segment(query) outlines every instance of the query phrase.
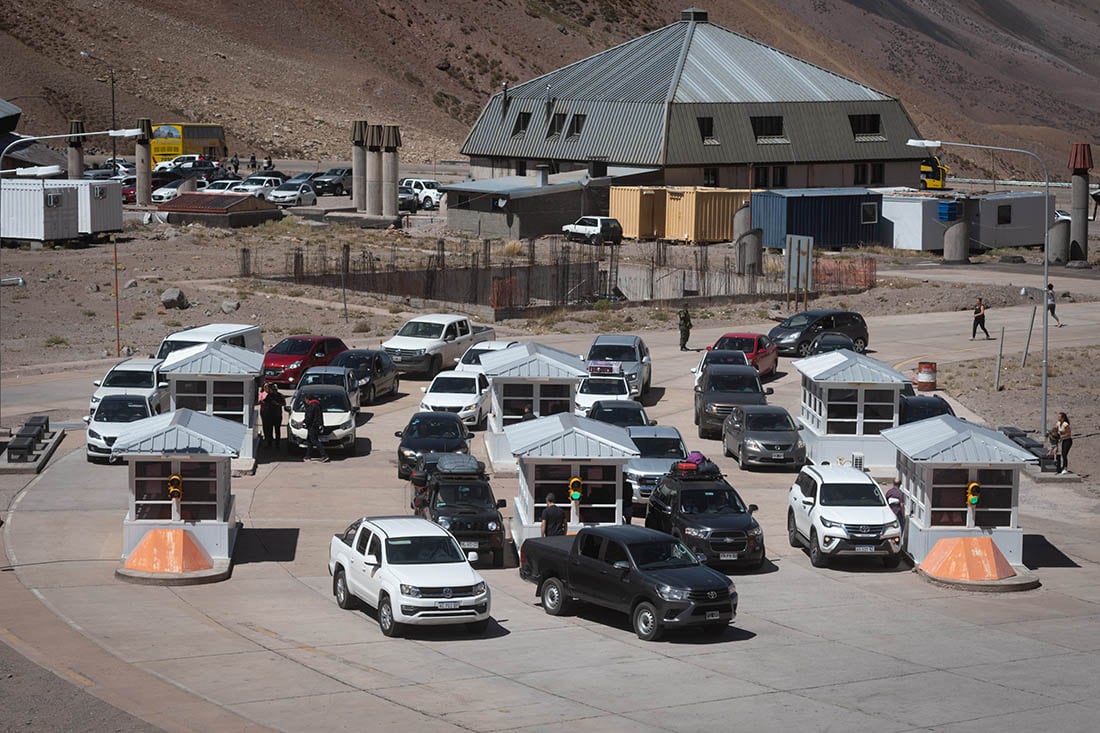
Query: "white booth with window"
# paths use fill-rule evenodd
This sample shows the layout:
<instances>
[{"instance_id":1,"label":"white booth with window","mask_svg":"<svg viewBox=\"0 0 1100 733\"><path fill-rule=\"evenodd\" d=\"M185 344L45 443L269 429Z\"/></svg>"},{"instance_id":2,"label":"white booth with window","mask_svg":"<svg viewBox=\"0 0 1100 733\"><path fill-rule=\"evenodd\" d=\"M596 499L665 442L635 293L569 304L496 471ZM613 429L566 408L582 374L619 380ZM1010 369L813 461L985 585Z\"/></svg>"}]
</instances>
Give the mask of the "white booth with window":
<instances>
[{"instance_id":1,"label":"white booth with window","mask_svg":"<svg viewBox=\"0 0 1100 733\"><path fill-rule=\"evenodd\" d=\"M913 389L910 379L882 362L846 349L842 349L794 361L791 365L802 374L800 414L801 436L806 444L807 458L816 464L824 462L874 469L893 469L896 449L880 435L882 431L899 425L900 394Z\"/></svg>"},{"instance_id":2,"label":"white booth with window","mask_svg":"<svg viewBox=\"0 0 1100 733\"><path fill-rule=\"evenodd\" d=\"M946 414L883 431L882 437L897 449L896 467L905 497L904 547L918 565L940 538L949 537L976 537L989 536L1011 565L1022 565L1022 530L1019 525L1019 479L1022 466L1038 459L998 432ZM977 483L978 504L968 504L968 487Z\"/></svg>"},{"instance_id":3,"label":"white booth with window","mask_svg":"<svg viewBox=\"0 0 1100 733\"><path fill-rule=\"evenodd\" d=\"M504 430L517 460L519 473L519 492L515 500L511 531L518 549L527 538L541 536L541 521L547 494L553 493L557 504L565 510L570 534L583 526L622 524L624 514L623 465L640 453L624 428L563 412L550 416L514 424ZM567 496L570 480L575 476L582 481L581 500L572 503ZM630 511L631 496L625 498L626 511Z\"/></svg>"}]
</instances>

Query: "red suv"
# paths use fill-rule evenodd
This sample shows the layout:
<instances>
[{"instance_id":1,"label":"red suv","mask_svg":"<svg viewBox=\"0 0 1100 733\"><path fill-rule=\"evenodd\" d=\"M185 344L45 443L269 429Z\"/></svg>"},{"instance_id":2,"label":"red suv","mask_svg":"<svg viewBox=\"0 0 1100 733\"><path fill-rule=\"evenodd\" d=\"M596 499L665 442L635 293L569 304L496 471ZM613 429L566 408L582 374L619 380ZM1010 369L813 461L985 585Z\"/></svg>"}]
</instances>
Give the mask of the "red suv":
<instances>
[{"instance_id":1,"label":"red suv","mask_svg":"<svg viewBox=\"0 0 1100 733\"><path fill-rule=\"evenodd\" d=\"M711 348L717 350L739 350L744 352L749 364L756 368L760 376L774 375L778 364L778 347L769 337L762 334L752 333L727 333L719 338Z\"/></svg>"},{"instance_id":2,"label":"red suv","mask_svg":"<svg viewBox=\"0 0 1100 733\"><path fill-rule=\"evenodd\" d=\"M298 335L283 339L265 354L263 366L263 377L265 381L271 381L282 387L296 388L302 373L310 367L328 365L336 355L347 350L347 346L338 338L304 335Z\"/></svg>"}]
</instances>

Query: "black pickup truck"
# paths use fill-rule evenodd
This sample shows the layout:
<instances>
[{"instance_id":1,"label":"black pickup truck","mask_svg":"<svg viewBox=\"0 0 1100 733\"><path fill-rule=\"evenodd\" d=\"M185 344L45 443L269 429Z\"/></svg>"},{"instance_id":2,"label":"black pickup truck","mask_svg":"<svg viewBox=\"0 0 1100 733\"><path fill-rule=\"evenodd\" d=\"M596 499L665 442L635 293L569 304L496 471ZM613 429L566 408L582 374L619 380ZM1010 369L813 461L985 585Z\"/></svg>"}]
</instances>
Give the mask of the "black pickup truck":
<instances>
[{"instance_id":1,"label":"black pickup truck","mask_svg":"<svg viewBox=\"0 0 1100 733\"><path fill-rule=\"evenodd\" d=\"M718 635L735 619L738 601L735 585L727 576L701 564L693 552L679 540L654 530L630 525L582 528L576 535L527 539L522 545L520 572L522 578L534 583L545 612L551 615L565 615L574 599L621 611L630 615L634 631L642 641L657 640L666 628L699 626L707 633Z\"/></svg>"}]
</instances>

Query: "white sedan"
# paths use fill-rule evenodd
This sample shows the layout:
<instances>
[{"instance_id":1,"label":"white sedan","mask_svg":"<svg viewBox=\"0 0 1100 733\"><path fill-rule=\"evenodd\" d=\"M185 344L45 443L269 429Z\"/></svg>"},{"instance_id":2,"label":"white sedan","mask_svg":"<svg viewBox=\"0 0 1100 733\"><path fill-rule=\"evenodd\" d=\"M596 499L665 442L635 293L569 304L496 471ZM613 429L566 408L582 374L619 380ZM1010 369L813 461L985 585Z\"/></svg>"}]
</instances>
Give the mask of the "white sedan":
<instances>
[{"instance_id":1,"label":"white sedan","mask_svg":"<svg viewBox=\"0 0 1100 733\"><path fill-rule=\"evenodd\" d=\"M270 202L282 206L307 206L316 205L317 197L312 187L307 183L296 183L284 183L268 193L267 198Z\"/></svg>"},{"instance_id":2,"label":"white sedan","mask_svg":"<svg viewBox=\"0 0 1100 733\"><path fill-rule=\"evenodd\" d=\"M298 390L292 398L289 413L289 433L291 441L303 449L307 445L308 433L304 423L307 399L318 398L324 419L319 441L327 448L337 447L345 449L349 455L354 455L356 446L356 416L346 391L343 387L332 385L313 385Z\"/></svg>"},{"instance_id":3,"label":"white sedan","mask_svg":"<svg viewBox=\"0 0 1100 733\"><path fill-rule=\"evenodd\" d=\"M117 437L135 421L151 417L157 412L144 395L110 394L101 399L92 414L82 418L88 426L86 433L86 456L89 463L101 460L115 462L111 455L113 445Z\"/></svg>"},{"instance_id":4,"label":"white sedan","mask_svg":"<svg viewBox=\"0 0 1100 733\"><path fill-rule=\"evenodd\" d=\"M168 183L152 192L152 202L157 203L163 203L171 200L177 197L181 193L179 189L182 184L189 179L178 179ZM199 178L195 180L195 191L202 191L207 187L207 183L205 179Z\"/></svg>"}]
</instances>

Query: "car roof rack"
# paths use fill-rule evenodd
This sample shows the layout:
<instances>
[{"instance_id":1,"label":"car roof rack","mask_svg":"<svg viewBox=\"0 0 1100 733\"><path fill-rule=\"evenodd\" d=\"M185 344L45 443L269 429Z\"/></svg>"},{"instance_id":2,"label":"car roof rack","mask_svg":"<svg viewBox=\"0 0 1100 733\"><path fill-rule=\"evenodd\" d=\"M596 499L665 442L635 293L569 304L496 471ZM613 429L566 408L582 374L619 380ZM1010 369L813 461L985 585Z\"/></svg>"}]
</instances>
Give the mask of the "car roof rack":
<instances>
[{"instance_id":1,"label":"car roof rack","mask_svg":"<svg viewBox=\"0 0 1100 733\"><path fill-rule=\"evenodd\" d=\"M699 463L689 461L679 461L672 463L669 473L674 476L685 479L702 479L711 480L722 478L723 475L718 465L710 460L705 460Z\"/></svg>"},{"instance_id":2,"label":"car roof rack","mask_svg":"<svg viewBox=\"0 0 1100 733\"><path fill-rule=\"evenodd\" d=\"M438 475L484 476L485 464L474 457L467 454L447 454L440 455L437 461L435 472Z\"/></svg>"}]
</instances>

